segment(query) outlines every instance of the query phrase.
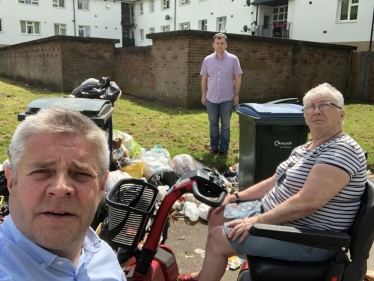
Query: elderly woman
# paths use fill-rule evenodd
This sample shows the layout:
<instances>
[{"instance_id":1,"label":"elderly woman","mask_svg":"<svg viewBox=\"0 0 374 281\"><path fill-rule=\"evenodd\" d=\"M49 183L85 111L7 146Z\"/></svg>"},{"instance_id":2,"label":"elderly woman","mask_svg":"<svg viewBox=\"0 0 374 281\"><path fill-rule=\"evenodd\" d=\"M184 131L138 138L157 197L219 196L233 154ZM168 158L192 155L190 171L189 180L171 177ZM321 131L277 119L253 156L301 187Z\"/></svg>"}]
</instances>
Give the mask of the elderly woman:
<instances>
[{"instance_id":1,"label":"elderly woman","mask_svg":"<svg viewBox=\"0 0 374 281\"><path fill-rule=\"evenodd\" d=\"M197 272L180 275L177 280L191 280L216 281L221 279L225 272L228 257L241 254L273 258L294 261L322 261L331 258L334 254L326 250L260 237L250 236L248 231L254 223L274 224L321 230L347 231L352 225L360 204L360 199L365 187L366 179L366 161L364 153L360 145L347 134L342 131L342 125L345 114L343 107L344 101L342 94L327 82L312 89L305 95L303 100L304 106L303 110L306 122L310 129L312 141L295 148L289 158L278 166L275 175L251 187L236 194L227 196L222 205L216 208L210 213L209 224L209 233L206 246L206 253L202 269ZM247 217L229 222L224 214L230 203L247 201L261 199L261 210L253 216Z\"/></svg>"}]
</instances>

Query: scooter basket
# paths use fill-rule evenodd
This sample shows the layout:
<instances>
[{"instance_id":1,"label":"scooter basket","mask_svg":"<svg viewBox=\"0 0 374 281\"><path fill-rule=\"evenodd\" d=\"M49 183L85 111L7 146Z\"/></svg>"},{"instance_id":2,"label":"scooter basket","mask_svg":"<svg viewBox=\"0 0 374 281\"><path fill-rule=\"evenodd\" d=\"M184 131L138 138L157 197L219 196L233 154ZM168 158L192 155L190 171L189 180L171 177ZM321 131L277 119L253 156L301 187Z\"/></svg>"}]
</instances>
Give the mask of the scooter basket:
<instances>
[{"instance_id":1,"label":"scooter basket","mask_svg":"<svg viewBox=\"0 0 374 281\"><path fill-rule=\"evenodd\" d=\"M152 185L141 180L133 179L123 179L116 183L116 184L109 192L106 197L107 205L108 203L108 227L109 225L108 236L111 244L126 249L135 249L143 237L145 227L152 212L157 197L158 189Z\"/></svg>"}]
</instances>

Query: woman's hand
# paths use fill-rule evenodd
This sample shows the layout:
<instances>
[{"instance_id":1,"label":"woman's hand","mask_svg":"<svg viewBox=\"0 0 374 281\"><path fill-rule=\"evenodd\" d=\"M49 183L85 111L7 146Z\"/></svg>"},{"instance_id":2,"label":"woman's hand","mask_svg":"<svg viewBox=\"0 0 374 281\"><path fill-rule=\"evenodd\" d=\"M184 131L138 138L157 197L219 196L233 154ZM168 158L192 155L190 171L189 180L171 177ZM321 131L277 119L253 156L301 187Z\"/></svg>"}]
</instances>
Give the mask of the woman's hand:
<instances>
[{"instance_id":1,"label":"woman's hand","mask_svg":"<svg viewBox=\"0 0 374 281\"><path fill-rule=\"evenodd\" d=\"M249 230L257 221L257 216L253 217L251 217L240 220L236 220L227 224L227 226L231 228L230 235L229 233L228 238L233 240L234 242L241 234L241 236L238 242L241 243L244 241L249 234Z\"/></svg>"},{"instance_id":2,"label":"woman's hand","mask_svg":"<svg viewBox=\"0 0 374 281\"><path fill-rule=\"evenodd\" d=\"M232 196L226 196L224 200L221 205L215 208L211 207L208 212L207 216L207 220L209 220L210 216L212 213L217 214L223 210L227 204L236 202L236 196L235 198ZM233 200L235 201L230 201Z\"/></svg>"}]
</instances>

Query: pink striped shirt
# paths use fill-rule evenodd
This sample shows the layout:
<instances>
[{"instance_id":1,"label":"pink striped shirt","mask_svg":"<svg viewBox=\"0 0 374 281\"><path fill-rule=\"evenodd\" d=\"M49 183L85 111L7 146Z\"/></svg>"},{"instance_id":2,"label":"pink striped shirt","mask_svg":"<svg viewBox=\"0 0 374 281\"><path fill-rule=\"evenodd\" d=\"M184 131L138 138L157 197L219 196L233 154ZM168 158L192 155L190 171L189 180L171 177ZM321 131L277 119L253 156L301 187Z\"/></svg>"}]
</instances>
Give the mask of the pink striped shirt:
<instances>
[{"instance_id":1,"label":"pink striped shirt","mask_svg":"<svg viewBox=\"0 0 374 281\"><path fill-rule=\"evenodd\" d=\"M213 103L220 103L231 100L233 99L235 87L235 76L243 74L242 72L238 58L234 55L225 51L221 60L217 59L216 53L211 54L204 59L200 74L200 75L208 77L207 88L207 94L206 98Z\"/></svg>"}]
</instances>

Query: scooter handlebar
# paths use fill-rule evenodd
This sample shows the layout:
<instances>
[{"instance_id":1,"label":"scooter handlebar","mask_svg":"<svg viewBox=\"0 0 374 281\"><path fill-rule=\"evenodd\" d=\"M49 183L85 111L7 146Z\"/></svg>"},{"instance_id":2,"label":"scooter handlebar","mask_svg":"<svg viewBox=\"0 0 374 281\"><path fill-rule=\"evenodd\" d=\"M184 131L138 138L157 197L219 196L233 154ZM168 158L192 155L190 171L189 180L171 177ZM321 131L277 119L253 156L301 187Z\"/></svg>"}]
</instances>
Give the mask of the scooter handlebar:
<instances>
[{"instance_id":1,"label":"scooter handlebar","mask_svg":"<svg viewBox=\"0 0 374 281\"><path fill-rule=\"evenodd\" d=\"M196 199L197 199L201 202L204 203L209 206L213 207L217 207L221 205L225 198L227 193L226 194L226 190L223 190L220 194L217 200L214 200L209 198L202 195L199 190L198 185L196 182L192 182L192 191Z\"/></svg>"}]
</instances>

